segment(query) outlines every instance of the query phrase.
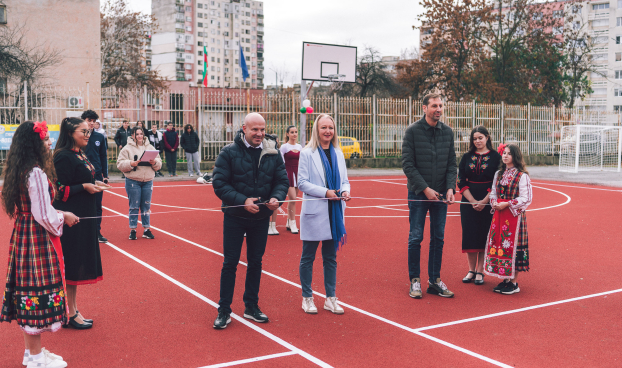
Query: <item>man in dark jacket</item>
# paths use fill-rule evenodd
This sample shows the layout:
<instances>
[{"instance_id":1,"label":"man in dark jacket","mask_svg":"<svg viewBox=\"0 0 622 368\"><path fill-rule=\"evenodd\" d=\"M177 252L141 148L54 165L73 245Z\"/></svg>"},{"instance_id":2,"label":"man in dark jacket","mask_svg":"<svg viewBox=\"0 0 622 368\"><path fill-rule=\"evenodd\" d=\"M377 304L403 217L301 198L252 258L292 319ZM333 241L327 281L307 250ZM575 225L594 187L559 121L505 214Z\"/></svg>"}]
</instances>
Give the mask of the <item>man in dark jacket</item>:
<instances>
[{"instance_id":1,"label":"man in dark jacket","mask_svg":"<svg viewBox=\"0 0 622 368\"><path fill-rule=\"evenodd\" d=\"M92 131L87 145L84 149L86 156L93 166L95 170L95 179L108 184L108 178L107 141L103 135L94 130L94 125L99 117L97 113L92 110L86 110L80 117L89 124L89 129ZM101 234L102 210L103 191L94 194L96 199L97 213L98 218L96 219L98 226L98 238L99 242L104 243L108 240Z\"/></svg>"},{"instance_id":2,"label":"man in dark jacket","mask_svg":"<svg viewBox=\"0 0 622 368\"><path fill-rule=\"evenodd\" d=\"M162 134L158 129L158 123L154 121L151 125L151 130L147 131L147 136L154 148L160 152L159 154L162 159L162 155L163 151ZM161 171L157 171L156 176L162 177L164 176Z\"/></svg>"},{"instance_id":3,"label":"man in dark jacket","mask_svg":"<svg viewBox=\"0 0 622 368\"><path fill-rule=\"evenodd\" d=\"M258 308L258 296L262 267L262 258L265 251L270 217L272 213L286 197L289 183L283 160L279 152L276 138L265 134L265 121L258 113L251 113L245 117L243 129L236 134L233 143L224 147L216 160L212 182L215 193L222 201L224 216L223 248L224 260L221 273L219 311L213 327L223 329L230 323L231 305L234 292L236 274L245 232L246 234L247 258L248 265L243 299L246 307L243 317L259 322L268 322L268 317Z\"/></svg>"},{"instance_id":4,"label":"man in dark jacket","mask_svg":"<svg viewBox=\"0 0 622 368\"><path fill-rule=\"evenodd\" d=\"M194 130L192 124L188 124L184 127L184 131L181 136L180 143L185 152L187 161L187 168L189 176L192 177L193 175L193 162L197 176L202 176L200 170L200 156L199 152L200 148L200 142L198 134Z\"/></svg>"},{"instance_id":5,"label":"man in dark jacket","mask_svg":"<svg viewBox=\"0 0 622 368\"><path fill-rule=\"evenodd\" d=\"M407 127L402 146L402 166L408 181L407 186L408 190L410 230L408 242L408 259L410 286L409 295L417 299L422 298L420 274L420 251L423 238L426 215L430 212L430 243L428 269L428 284L427 293L439 295L443 297L453 297L453 294L440 279L440 275L447 209L447 205L453 203L457 176L456 154L454 148L454 137L452 129L440 121L443 110L443 102L440 94L428 94L423 99L424 118Z\"/></svg>"},{"instance_id":6,"label":"man in dark jacket","mask_svg":"<svg viewBox=\"0 0 622 368\"><path fill-rule=\"evenodd\" d=\"M163 139L164 149L167 167L170 176L176 176L177 154L179 143L179 137L174 127L172 122L168 122L166 131L163 135Z\"/></svg>"},{"instance_id":7,"label":"man in dark jacket","mask_svg":"<svg viewBox=\"0 0 622 368\"><path fill-rule=\"evenodd\" d=\"M123 120L122 126L118 129L115 135L114 140L118 148L119 152L120 152L123 147L127 144L127 140L131 135L129 125L129 121L125 120Z\"/></svg>"}]
</instances>

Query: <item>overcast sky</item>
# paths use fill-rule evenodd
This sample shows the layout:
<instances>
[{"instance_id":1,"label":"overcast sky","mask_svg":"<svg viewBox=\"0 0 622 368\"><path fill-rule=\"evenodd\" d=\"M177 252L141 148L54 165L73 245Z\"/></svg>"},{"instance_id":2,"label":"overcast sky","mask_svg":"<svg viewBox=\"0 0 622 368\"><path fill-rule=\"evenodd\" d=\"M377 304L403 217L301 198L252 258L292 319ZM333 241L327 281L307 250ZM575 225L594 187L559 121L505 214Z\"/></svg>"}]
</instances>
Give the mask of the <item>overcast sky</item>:
<instances>
[{"instance_id":1,"label":"overcast sky","mask_svg":"<svg viewBox=\"0 0 622 368\"><path fill-rule=\"evenodd\" d=\"M289 0L264 0L265 45L264 60L265 76L264 85L275 84L275 73L269 69L285 70L288 76L284 81L286 85L300 82L302 43L304 41L334 44L346 44L358 47L358 54L361 55L365 46L373 46L384 56L399 56L402 49L418 46L419 31L411 29L416 23L416 16L423 11L417 0L315 0L311 1ZM151 0L128 0L134 10L151 13Z\"/></svg>"}]
</instances>

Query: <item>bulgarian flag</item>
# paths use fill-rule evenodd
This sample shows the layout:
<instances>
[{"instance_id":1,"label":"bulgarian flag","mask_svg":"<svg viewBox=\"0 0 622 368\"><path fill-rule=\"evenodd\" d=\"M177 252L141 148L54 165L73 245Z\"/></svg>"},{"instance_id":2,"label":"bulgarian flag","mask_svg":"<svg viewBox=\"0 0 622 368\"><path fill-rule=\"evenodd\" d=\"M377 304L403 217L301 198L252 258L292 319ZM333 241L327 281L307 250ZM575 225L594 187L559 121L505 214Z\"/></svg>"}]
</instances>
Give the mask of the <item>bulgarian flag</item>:
<instances>
[{"instance_id":1,"label":"bulgarian flag","mask_svg":"<svg viewBox=\"0 0 622 368\"><path fill-rule=\"evenodd\" d=\"M203 54L204 58L203 79L203 83L204 87L207 87L207 75L208 61L207 50L205 44L204 47Z\"/></svg>"}]
</instances>

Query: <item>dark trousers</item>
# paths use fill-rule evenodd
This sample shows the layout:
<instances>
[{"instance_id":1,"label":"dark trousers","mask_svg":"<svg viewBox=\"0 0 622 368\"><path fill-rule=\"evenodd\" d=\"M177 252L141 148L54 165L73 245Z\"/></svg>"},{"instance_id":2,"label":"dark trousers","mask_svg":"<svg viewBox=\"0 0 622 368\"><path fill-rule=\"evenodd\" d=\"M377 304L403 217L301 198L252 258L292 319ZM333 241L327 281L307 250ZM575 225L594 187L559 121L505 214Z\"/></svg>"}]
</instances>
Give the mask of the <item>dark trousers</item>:
<instances>
[{"instance_id":1,"label":"dark trousers","mask_svg":"<svg viewBox=\"0 0 622 368\"><path fill-rule=\"evenodd\" d=\"M173 152L167 150L166 152L165 150L165 155L167 167L169 174L176 174L177 155L177 151Z\"/></svg>"},{"instance_id":2,"label":"dark trousers","mask_svg":"<svg viewBox=\"0 0 622 368\"><path fill-rule=\"evenodd\" d=\"M225 214L223 224L223 246L224 260L221 273L219 311L231 313L231 305L234 292L236 273L244 240L244 233L246 233L247 259L247 266L245 286L245 291L243 296L243 300L246 306L258 304L258 297L262 268L262 258L264 254L268 235L269 217L258 220L253 220L232 216Z\"/></svg>"},{"instance_id":3,"label":"dark trousers","mask_svg":"<svg viewBox=\"0 0 622 368\"><path fill-rule=\"evenodd\" d=\"M103 213L102 207L103 195L103 191L95 194L96 206L96 216L98 217L97 220L96 218L98 235L101 235L101 229L102 217L101 217ZM103 174L100 173L95 176L95 180L103 181Z\"/></svg>"},{"instance_id":4,"label":"dark trousers","mask_svg":"<svg viewBox=\"0 0 622 368\"><path fill-rule=\"evenodd\" d=\"M435 278L440 278L440 273L442 261L442 255L444 243L444 234L447 212L447 204L441 201L436 202L408 202L409 212L410 231L408 241L408 257L409 279L420 278L420 256L426 217L428 210L430 215L430 242L428 266L428 275L430 281L435 282ZM413 192L408 191L408 200L428 200L423 192L418 195Z\"/></svg>"}]
</instances>

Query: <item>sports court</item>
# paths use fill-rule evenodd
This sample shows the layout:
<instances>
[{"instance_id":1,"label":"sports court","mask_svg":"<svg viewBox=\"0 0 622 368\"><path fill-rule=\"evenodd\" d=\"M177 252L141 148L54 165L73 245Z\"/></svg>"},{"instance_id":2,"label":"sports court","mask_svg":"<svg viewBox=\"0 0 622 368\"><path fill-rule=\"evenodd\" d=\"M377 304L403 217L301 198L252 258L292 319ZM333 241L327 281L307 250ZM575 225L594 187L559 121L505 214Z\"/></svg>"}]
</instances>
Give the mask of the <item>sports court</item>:
<instances>
[{"instance_id":1,"label":"sports court","mask_svg":"<svg viewBox=\"0 0 622 368\"><path fill-rule=\"evenodd\" d=\"M155 182L151 224L156 240L128 240L127 200L121 183L104 195L105 217L102 231L110 241L101 245L105 281L79 288L78 304L85 317L95 319L94 328L86 331L66 330L43 336L44 346L63 356L73 367L332 367L482 367L486 366L519 367L620 366L622 283L617 275L622 259L619 235L622 231L621 188L533 180L535 198L528 212L531 272L519 275L520 294L502 295L491 292L498 281L487 275L484 286L461 283L467 269L466 258L461 252L461 231L458 205L450 206L446 229L442 279L456 295L452 300L426 294L419 301L408 297L407 250L408 222L405 177L351 177L352 197L345 214L348 244L338 254L337 295L346 312L342 317L321 309L317 315L306 315L301 308L298 268L302 246L298 236L285 231L285 216L279 218L279 235L268 237L259 303L271 322L262 325L241 318L245 271L244 250L238 272L231 324L224 330L214 330L222 255L222 213L216 208L221 205L210 186L189 182ZM5 323L0 325L2 367L20 367L23 346L20 328ZM320 254L314 266L315 303L322 308L324 289ZM5 217L0 232L0 254L7 254L12 223ZM427 238L422 249L422 276L427 273Z\"/></svg>"}]
</instances>

